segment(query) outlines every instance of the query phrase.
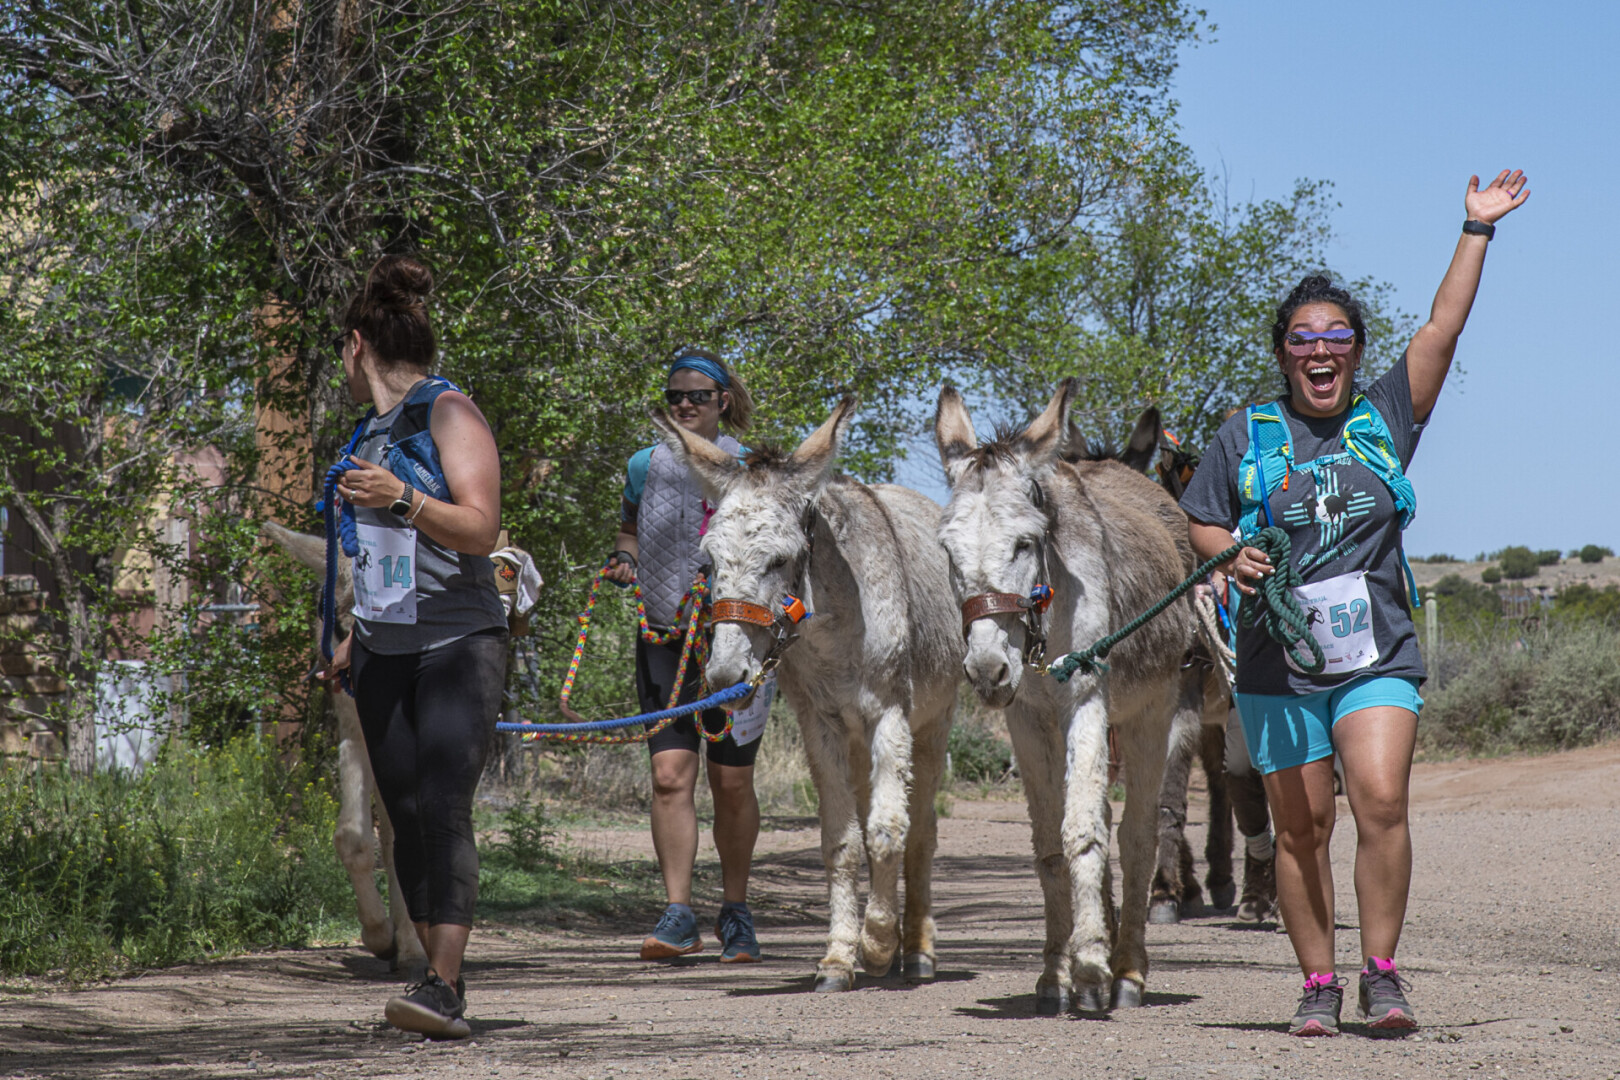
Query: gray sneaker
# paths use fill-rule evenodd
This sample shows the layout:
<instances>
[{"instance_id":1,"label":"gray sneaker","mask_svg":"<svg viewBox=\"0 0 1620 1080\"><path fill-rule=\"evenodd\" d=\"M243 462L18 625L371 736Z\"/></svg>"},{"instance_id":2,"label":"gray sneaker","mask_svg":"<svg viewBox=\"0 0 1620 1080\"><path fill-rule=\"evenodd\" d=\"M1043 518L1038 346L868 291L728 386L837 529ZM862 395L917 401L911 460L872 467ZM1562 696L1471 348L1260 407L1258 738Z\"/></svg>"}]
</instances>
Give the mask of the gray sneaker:
<instances>
[{"instance_id":1,"label":"gray sneaker","mask_svg":"<svg viewBox=\"0 0 1620 1080\"><path fill-rule=\"evenodd\" d=\"M663 913L652 935L646 938L641 946L640 957L644 960L668 959L701 951L703 947L694 915L689 905L670 903Z\"/></svg>"},{"instance_id":2,"label":"gray sneaker","mask_svg":"<svg viewBox=\"0 0 1620 1080\"><path fill-rule=\"evenodd\" d=\"M746 903L728 903L722 904L715 927L715 933L722 946L721 963L758 963L761 959L761 952L756 937L750 910Z\"/></svg>"},{"instance_id":3,"label":"gray sneaker","mask_svg":"<svg viewBox=\"0 0 1620 1080\"><path fill-rule=\"evenodd\" d=\"M1411 988L1410 982L1399 975L1392 960L1386 969L1381 962L1369 957L1361 974L1358 996L1359 1010L1371 1028L1386 1030L1409 1030L1418 1026L1413 1010L1403 992Z\"/></svg>"},{"instance_id":4,"label":"gray sneaker","mask_svg":"<svg viewBox=\"0 0 1620 1080\"><path fill-rule=\"evenodd\" d=\"M433 969L429 968L421 982L409 987L404 995L390 999L385 1006L385 1017L389 1023L400 1030L418 1033L434 1039L464 1039L472 1033L470 1027L464 1018L465 1004L456 989L445 983Z\"/></svg>"},{"instance_id":5,"label":"gray sneaker","mask_svg":"<svg viewBox=\"0 0 1620 1080\"><path fill-rule=\"evenodd\" d=\"M1327 982L1318 982L1316 976L1312 976L1305 986L1295 1015L1289 1025L1289 1034L1302 1037L1323 1036L1338 1036L1340 1017L1346 980L1336 976Z\"/></svg>"}]
</instances>

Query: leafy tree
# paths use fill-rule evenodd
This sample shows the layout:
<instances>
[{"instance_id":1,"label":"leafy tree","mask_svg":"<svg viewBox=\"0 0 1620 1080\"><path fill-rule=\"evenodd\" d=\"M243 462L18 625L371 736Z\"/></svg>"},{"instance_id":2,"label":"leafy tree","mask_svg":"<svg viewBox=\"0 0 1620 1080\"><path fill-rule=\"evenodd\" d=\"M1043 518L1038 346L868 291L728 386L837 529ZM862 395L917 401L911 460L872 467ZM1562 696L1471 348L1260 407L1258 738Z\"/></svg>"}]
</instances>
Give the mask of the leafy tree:
<instances>
[{"instance_id":1,"label":"leafy tree","mask_svg":"<svg viewBox=\"0 0 1620 1080\"><path fill-rule=\"evenodd\" d=\"M1474 583L1457 574L1447 574L1432 588L1441 624L1447 628L1466 627L1473 633L1493 626L1500 621L1501 602L1496 592L1488 587Z\"/></svg>"},{"instance_id":2,"label":"leafy tree","mask_svg":"<svg viewBox=\"0 0 1620 1080\"><path fill-rule=\"evenodd\" d=\"M1538 566L1558 565L1562 560L1562 556L1560 550L1540 550L1535 553L1535 558Z\"/></svg>"},{"instance_id":3,"label":"leafy tree","mask_svg":"<svg viewBox=\"0 0 1620 1080\"><path fill-rule=\"evenodd\" d=\"M1612 549L1594 544L1587 544L1575 552L1571 552L1572 556L1578 556L1582 564L1592 564L1601 563L1604 558L1614 556Z\"/></svg>"},{"instance_id":4,"label":"leafy tree","mask_svg":"<svg viewBox=\"0 0 1620 1080\"><path fill-rule=\"evenodd\" d=\"M1537 575L1541 564L1536 554L1525 546L1511 546L1503 549L1496 556L1502 576L1511 580L1528 578Z\"/></svg>"}]
</instances>

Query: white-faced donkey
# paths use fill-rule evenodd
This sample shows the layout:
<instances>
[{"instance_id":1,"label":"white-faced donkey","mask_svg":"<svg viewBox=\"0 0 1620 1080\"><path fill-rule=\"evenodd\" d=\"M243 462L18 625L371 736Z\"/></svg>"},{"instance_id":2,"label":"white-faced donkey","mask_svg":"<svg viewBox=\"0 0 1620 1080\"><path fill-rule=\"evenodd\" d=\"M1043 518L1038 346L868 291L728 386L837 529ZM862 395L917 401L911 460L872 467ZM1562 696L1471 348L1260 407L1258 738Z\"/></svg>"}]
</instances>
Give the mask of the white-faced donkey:
<instances>
[{"instance_id":1,"label":"white-faced donkey","mask_svg":"<svg viewBox=\"0 0 1620 1080\"><path fill-rule=\"evenodd\" d=\"M948 386L941 394L935 421L937 443L952 493L939 534L950 559L967 647L966 674L982 703L1004 710L1026 793L1046 917L1044 968L1037 982L1037 1012L1053 1016L1072 1006L1094 1013L1115 1007L1140 1005L1148 969L1145 935L1149 886L1155 864L1159 789L1183 662L1195 629L1185 597L1112 649L1105 673L1057 682L1038 666L1044 651L1054 656L1091 645L1155 603L1190 573L1194 565L1185 518L1161 487L1117 462L1065 461L1074 380L1067 380L1041 415L1020 432L980 446L961 396ZM1110 879L1111 815L1107 794L1108 725L1117 727L1128 792L1119 834L1123 900L1115 919Z\"/></svg>"},{"instance_id":2,"label":"white-faced donkey","mask_svg":"<svg viewBox=\"0 0 1620 1080\"><path fill-rule=\"evenodd\" d=\"M830 472L855 403L849 397L792 454L760 448L743 460L656 415L665 442L688 463L715 507L701 546L713 562L714 632L706 674L711 689L748 681L776 662L780 689L797 716L819 799L822 843L831 911L827 952L817 967L816 991L852 990L857 959L868 974L887 975L899 952L907 980L928 980L935 972L935 930L931 910L931 873L937 833L935 804L962 667L963 646L944 553L936 540L941 508L923 495L892 485L868 486ZM862 921L856 891L863 853L868 865L870 892ZM785 615L782 601L791 594L814 614L796 623ZM903 919L898 896L901 870L906 881Z\"/></svg>"}]
</instances>

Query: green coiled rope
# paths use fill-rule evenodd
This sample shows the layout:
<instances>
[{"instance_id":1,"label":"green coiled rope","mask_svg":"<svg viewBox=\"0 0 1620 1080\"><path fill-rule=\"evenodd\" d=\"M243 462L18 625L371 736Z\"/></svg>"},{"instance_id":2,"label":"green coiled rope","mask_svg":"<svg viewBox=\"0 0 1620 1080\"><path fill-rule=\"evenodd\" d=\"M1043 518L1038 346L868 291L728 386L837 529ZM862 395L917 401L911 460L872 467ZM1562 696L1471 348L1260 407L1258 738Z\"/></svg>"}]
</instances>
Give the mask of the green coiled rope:
<instances>
[{"instance_id":1,"label":"green coiled rope","mask_svg":"<svg viewBox=\"0 0 1620 1080\"><path fill-rule=\"evenodd\" d=\"M1118 630L1085 649L1066 654L1046 667L1045 671L1060 682L1067 682L1077 670L1090 675L1108 671L1108 665L1103 662L1113 647L1161 613L1219 565L1235 557L1245 547L1255 547L1267 555L1276 571L1260 580L1256 596L1247 599L1240 607L1240 620L1246 629L1260 622L1269 635L1283 646L1295 664L1308 673L1320 673L1326 666L1321 646L1309 632L1305 614L1290 590L1304 583L1291 561L1291 541L1281 528L1272 526L1260 530L1254 537L1237 543L1208 560L1149 609Z\"/></svg>"}]
</instances>

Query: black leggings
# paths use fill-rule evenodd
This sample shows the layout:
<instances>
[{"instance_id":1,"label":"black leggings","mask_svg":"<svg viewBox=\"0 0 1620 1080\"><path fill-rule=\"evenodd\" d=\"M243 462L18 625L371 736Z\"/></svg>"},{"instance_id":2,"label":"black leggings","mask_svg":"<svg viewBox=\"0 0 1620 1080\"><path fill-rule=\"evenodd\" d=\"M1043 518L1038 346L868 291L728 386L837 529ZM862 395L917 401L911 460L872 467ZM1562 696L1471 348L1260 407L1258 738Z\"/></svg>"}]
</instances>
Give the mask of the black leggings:
<instances>
[{"instance_id":1,"label":"black leggings","mask_svg":"<svg viewBox=\"0 0 1620 1080\"><path fill-rule=\"evenodd\" d=\"M352 686L375 782L395 832L394 861L413 923L472 925L477 896L479 865L472 820L472 805L502 701L507 644L504 628L480 632L426 652L396 655L370 653L357 639L352 646Z\"/></svg>"}]
</instances>

